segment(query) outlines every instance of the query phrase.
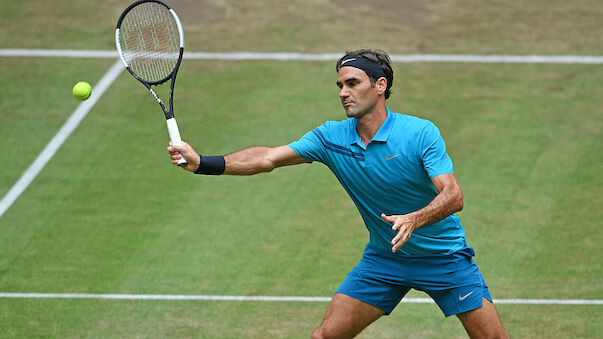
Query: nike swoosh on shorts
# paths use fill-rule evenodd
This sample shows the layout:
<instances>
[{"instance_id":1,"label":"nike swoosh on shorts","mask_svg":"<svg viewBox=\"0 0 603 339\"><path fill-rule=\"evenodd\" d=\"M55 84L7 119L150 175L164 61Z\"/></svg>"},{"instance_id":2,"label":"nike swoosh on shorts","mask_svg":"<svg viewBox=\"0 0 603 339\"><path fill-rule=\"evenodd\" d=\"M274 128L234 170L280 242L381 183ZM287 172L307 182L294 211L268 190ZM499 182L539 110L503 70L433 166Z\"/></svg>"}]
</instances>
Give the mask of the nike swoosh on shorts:
<instances>
[{"instance_id":1,"label":"nike swoosh on shorts","mask_svg":"<svg viewBox=\"0 0 603 339\"><path fill-rule=\"evenodd\" d=\"M471 291L471 292L463 296L460 296L459 294L459 301L463 301L465 299L473 293L473 291Z\"/></svg>"}]
</instances>

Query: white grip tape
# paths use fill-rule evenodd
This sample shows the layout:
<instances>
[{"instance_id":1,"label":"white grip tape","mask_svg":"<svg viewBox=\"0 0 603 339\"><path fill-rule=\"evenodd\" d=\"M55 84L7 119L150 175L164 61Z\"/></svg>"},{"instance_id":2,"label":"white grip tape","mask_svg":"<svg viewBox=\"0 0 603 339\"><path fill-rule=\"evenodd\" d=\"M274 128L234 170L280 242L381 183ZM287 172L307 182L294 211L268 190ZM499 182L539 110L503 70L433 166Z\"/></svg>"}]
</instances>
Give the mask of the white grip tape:
<instances>
[{"instance_id":1,"label":"white grip tape","mask_svg":"<svg viewBox=\"0 0 603 339\"><path fill-rule=\"evenodd\" d=\"M171 118L166 120L169 135L173 145L180 146L182 145L182 142L178 127L175 118ZM178 164L182 164L187 163L185 159L182 156L182 158L178 160Z\"/></svg>"}]
</instances>

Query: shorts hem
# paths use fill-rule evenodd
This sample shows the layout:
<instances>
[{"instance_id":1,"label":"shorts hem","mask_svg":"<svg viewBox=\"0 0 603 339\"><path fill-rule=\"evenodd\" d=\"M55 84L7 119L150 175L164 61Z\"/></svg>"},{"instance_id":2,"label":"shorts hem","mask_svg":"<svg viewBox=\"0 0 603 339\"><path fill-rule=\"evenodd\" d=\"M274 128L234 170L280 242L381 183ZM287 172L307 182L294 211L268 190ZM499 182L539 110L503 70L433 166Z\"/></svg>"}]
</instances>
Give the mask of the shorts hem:
<instances>
[{"instance_id":1,"label":"shorts hem","mask_svg":"<svg viewBox=\"0 0 603 339\"><path fill-rule=\"evenodd\" d=\"M480 298L479 305L478 303L468 304L464 307L460 307L456 310L449 312L444 311L440 306L440 308L442 311L445 317L449 317L481 308L483 305L483 300L484 298L493 303L493 300L489 293L487 287L482 290L481 300Z\"/></svg>"}]
</instances>

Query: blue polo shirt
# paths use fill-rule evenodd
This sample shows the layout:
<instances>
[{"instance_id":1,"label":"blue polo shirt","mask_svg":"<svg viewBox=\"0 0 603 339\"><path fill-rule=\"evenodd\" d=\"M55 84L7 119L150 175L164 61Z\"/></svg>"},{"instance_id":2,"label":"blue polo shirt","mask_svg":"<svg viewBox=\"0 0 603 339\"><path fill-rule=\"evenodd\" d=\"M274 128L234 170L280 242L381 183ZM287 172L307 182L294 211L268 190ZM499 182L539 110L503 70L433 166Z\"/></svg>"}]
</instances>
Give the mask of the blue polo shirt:
<instances>
[{"instance_id":1,"label":"blue polo shirt","mask_svg":"<svg viewBox=\"0 0 603 339\"><path fill-rule=\"evenodd\" d=\"M380 215L405 214L418 210L428 205L438 193L430 179L439 175L453 173L453 166L438 128L428 120L392 112L388 108L386 120L368 145L364 145L356 130L356 119L352 118L341 121L329 121L309 132L297 141L288 145L300 156L308 160L321 162L330 168L356 205L370 234L369 245L385 249L391 251L391 241L396 234L391 228L391 224L382 220ZM414 231L411 237L396 253L402 256L407 255L418 256L438 254L450 254L466 247L464 231L458 217L453 214L438 222L421 227Z\"/></svg>"}]
</instances>

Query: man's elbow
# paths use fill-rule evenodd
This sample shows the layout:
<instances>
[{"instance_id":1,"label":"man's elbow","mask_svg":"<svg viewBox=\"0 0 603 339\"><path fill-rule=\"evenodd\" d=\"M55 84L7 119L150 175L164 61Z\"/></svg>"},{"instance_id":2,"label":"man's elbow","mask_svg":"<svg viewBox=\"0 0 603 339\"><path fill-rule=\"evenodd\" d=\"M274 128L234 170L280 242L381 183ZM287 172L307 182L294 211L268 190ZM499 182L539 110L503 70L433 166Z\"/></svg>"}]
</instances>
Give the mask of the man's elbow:
<instances>
[{"instance_id":1,"label":"man's elbow","mask_svg":"<svg viewBox=\"0 0 603 339\"><path fill-rule=\"evenodd\" d=\"M459 187L456 191L455 198L456 212L458 212L462 210L464 206L463 195Z\"/></svg>"},{"instance_id":2,"label":"man's elbow","mask_svg":"<svg viewBox=\"0 0 603 339\"><path fill-rule=\"evenodd\" d=\"M447 187L446 186L446 190L449 204L452 214L458 212L462 210L464 206L463 195L461 190L459 186L457 185L451 185Z\"/></svg>"},{"instance_id":3,"label":"man's elbow","mask_svg":"<svg viewBox=\"0 0 603 339\"><path fill-rule=\"evenodd\" d=\"M268 159L266 159L261 162L259 172L263 173L267 173L272 171L273 170L277 167L275 163L272 161Z\"/></svg>"}]
</instances>

